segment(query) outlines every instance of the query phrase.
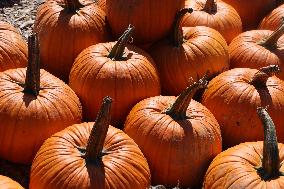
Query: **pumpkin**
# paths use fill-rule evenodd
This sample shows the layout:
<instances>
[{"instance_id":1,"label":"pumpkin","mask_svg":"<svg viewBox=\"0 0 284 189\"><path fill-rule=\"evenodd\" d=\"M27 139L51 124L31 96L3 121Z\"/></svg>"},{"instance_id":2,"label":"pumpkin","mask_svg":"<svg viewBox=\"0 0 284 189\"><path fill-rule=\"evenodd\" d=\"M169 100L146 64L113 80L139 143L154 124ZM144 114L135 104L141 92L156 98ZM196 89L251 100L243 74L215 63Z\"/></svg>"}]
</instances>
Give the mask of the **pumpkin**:
<instances>
[{"instance_id":1,"label":"pumpkin","mask_svg":"<svg viewBox=\"0 0 284 189\"><path fill-rule=\"evenodd\" d=\"M242 21L244 31L251 30L257 28L258 25L262 18L266 16L269 12L273 10L276 5L276 0L222 0L225 2L229 4L234 7L240 16Z\"/></svg>"},{"instance_id":2,"label":"pumpkin","mask_svg":"<svg viewBox=\"0 0 284 189\"><path fill-rule=\"evenodd\" d=\"M40 147L44 140L56 132L61 130L72 124L80 123L82 115L81 105L78 98L71 88L60 80L44 70L39 68L39 50L37 37L34 33L29 39L29 50L28 65L27 69L23 68L11 69L0 73L0 94L1 98L0 107L0 157L13 162L20 163L29 164Z\"/></svg>"},{"instance_id":3,"label":"pumpkin","mask_svg":"<svg viewBox=\"0 0 284 189\"><path fill-rule=\"evenodd\" d=\"M263 133L261 129L261 123L255 113L256 107L269 105L269 111L277 126L277 130L279 134L279 138L284 141L284 128L279 126L283 123L282 119L284 112L284 87L284 81L272 75L279 72L279 66L275 65L265 67L258 70L247 68L235 68L220 74L210 81L208 87L203 94L201 103L209 109L214 115L221 127L223 142L223 147L225 148L234 146L243 142L263 140Z\"/></svg>"},{"instance_id":4,"label":"pumpkin","mask_svg":"<svg viewBox=\"0 0 284 189\"><path fill-rule=\"evenodd\" d=\"M110 119L111 98L105 97L95 122L87 122L73 125L47 139L38 152L32 164L30 182L30 189L86 189L90 188L103 189L119 188L124 189L144 189L150 187L150 172L147 161L135 142L128 136L124 132L109 125Z\"/></svg>"},{"instance_id":5,"label":"pumpkin","mask_svg":"<svg viewBox=\"0 0 284 189\"><path fill-rule=\"evenodd\" d=\"M193 12L190 14L186 14L183 18L181 25L185 27L203 26L207 26L212 28L216 30L221 33L224 38L226 39L227 43L230 43L232 39L238 35L242 32L242 24L241 19L237 12L233 7L226 3L222 1L218 0L185 0L186 8L192 8Z\"/></svg>"},{"instance_id":6,"label":"pumpkin","mask_svg":"<svg viewBox=\"0 0 284 189\"><path fill-rule=\"evenodd\" d=\"M212 159L221 152L222 148L221 143L221 134L219 126L215 118L209 110L196 101L192 100L192 97L197 90L206 86L207 81L203 78L195 82L182 92L177 98L173 96L158 96L145 99L134 106L127 118L124 128L125 133L129 135L138 145L148 161L150 168L153 185L162 184L168 187L173 187L178 185L182 188L197 186L202 183L202 179Z\"/></svg>"},{"instance_id":7,"label":"pumpkin","mask_svg":"<svg viewBox=\"0 0 284 189\"><path fill-rule=\"evenodd\" d=\"M219 188L226 189L233 188L246 189L267 188L280 189L284 188L284 168L283 164L284 154L284 145L277 142L275 126L266 109L260 106L257 110L259 118L260 118L264 128L264 141L242 143L227 150L222 152L214 159L206 173L205 180L204 179L203 189L215 189Z\"/></svg>"},{"instance_id":8,"label":"pumpkin","mask_svg":"<svg viewBox=\"0 0 284 189\"><path fill-rule=\"evenodd\" d=\"M123 35L119 39L117 42L103 43L91 46L80 53L75 62L71 70L69 86L74 90L82 102L84 119L90 121L94 120L99 109L101 100L106 96L109 96L114 99L112 111L112 123L119 127L123 124L127 115L133 106L142 99L152 96L160 95L160 88L159 77L153 60L145 51L127 43L129 40L134 30L134 27L130 25Z\"/></svg>"},{"instance_id":9,"label":"pumpkin","mask_svg":"<svg viewBox=\"0 0 284 189\"><path fill-rule=\"evenodd\" d=\"M39 39L41 46L41 63L43 68L66 82L67 82L72 65L77 55L84 49L90 46L98 43L107 41L109 38L109 33L106 22L105 14L98 6L98 5L90 0L49 0L39 6L36 16L35 21L34 31L38 33Z\"/></svg>"},{"instance_id":10,"label":"pumpkin","mask_svg":"<svg viewBox=\"0 0 284 189\"><path fill-rule=\"evenodd\" d=\"M0 188L3 189L24 189L20 184L8 177L1 175L0 176Z\"/></svg>"},{"instance_id":11,"label":"pumpkin","mask_svg":"<svg viewBox=\"0 0 284 189\"><path fill-rule=\"evenodd\" d=\"M284 37L281 36L284 32L284 21L279 28L275 31L267 30L254 30L245 32L241 34L234 39L229 46L230 62L230 68L248 68L259 69L266 66L273 65L279 65L282 71L283 67L284 55L283 50L284 44ZM277 76L281 79L284 79L284 72L282 72Z\"/></svg>"},{"instance_id":12,"label":"pumpkin","mask_svg":"<svg viewBox=\"0 0 284 189\"><path fill-rule=\"evenodd\" d=\"M282 24L284 15L284 5L281 5L275 9L265 17L263 19L259 26L259 29L266 30L273 30L271 31L277 30L280 25Z\"/></svg>"},{"instance_id":13,"label":"pumpkin","mask_svg":"<svg viewBox=\"0 0 284 189\"><path fill-rule=\"evenodd\" d=\"M106 0L96 0L96 2L103 11L106 12Z\"/></svg>"},{"instance_id":14,"label":"pumpkin","mask_svg":"<svg viewBox=\"0 0 284 189\"><path fill-rule=\"evenodd\" d=\"M26 42L24 40L21 35L16 28L15 28L10 24L6 22L0 21L0 39L1 37L0 44L0 72L10 69L22 67L26 67L27 63L28 50Z\"/></svg>"},{"instance_id":15,"label":"pumpkin","mask_svg":"<svg viewBox=\"0 0 284 189\"><path fill-rule=\"evenodd\" d=\"M197 81L201 77L207 73L209 77L213 77L219 73L229 68L229 61L228 48L226 42L219 32L211 28L203 26L190 27L186 27L182 30L180 27L181 20L185 14L193 10L185 8L180 11L177 14L175 22L173 26L173 31L170 37L156 44L151 48L150 53L152 57L157 65L160 77L162 88L162 93L166 95L177 95L188 86L188 78L192 77L193 81Z\"/></svg>"},{"instance_id":16,"label":"pumpkin","mask_svg":"<svg viewBox=\"0 0 284 189\"><path fill-rule=\"evenodd\" d=\"M174 21L175 14L182 8L186 5L184 0L145 0L106 0L106 12L107 18L111 28L112 32L115 37L119 37L124 31L127 26L131 24L136 28L133 36L135 44L146 44L160 40L168 34Z\"/></svg>"}]
</instances>

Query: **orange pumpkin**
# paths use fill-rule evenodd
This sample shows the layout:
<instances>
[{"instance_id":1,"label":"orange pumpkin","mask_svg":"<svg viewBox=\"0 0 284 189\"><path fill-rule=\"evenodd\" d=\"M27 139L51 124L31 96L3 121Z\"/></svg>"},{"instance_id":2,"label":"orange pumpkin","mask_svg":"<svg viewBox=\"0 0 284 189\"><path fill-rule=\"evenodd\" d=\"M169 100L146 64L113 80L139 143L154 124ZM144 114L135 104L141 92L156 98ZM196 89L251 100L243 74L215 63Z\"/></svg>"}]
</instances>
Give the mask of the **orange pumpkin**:
<instances>
[{"instance_id":1,"label":"orange pumpkin","mask_svg":"<svg viewBox=\"0 0 284 189\"><path fill-rule=\"evenodd\" d=\"M98 6L98 5L90 0L49 0L39 6L36 17L35 22L34 30L38 33L41 46L41 63L43 68L66 82L68 81L69 73L76 56L84 49L91 45L107 41L109 38L109 34L104 13Z\"/></svg>"},{"instance_id":2,"label":"orange pumpkin","mask_svg":"<svg viewBox=\"0 0 284 189\"><path fill-rule=\"evenodd\" d=\"M190 14L186 14L183 19L181 25L185 27L206 26L214 29L221 33L224 38L226 39L227 43L230 43L232 39L238 35L242 32L242 24L240 16L234 8L228 4L222 1L218 0L185 0L186 8L192 8L194 11Z\"/></svg>"},{"instance_id":3,"label":"orange pumpkin","mask_svg":"<svg viewBox=\"0 0 284 189\"><path fill-rule=\"evenodd\" d=\"M28 50L26 42L24 40L16 28L15 28L10 24L6 22L0 21L0 39L1 37L0 44L0 72L10 69L22 67L26 67L27 63Z\"/></svg>"},{"instance_id":4,"label":"orange pumpkin","mask_svg":"<svg viewBox=\"0 0 284 189\"><path fill-rule=\"evenodd\" d=\"M202 179L212 159L221 152L222 148L221 143L221 134L219 126L216 120L210 111L199 103L193 100L192 97L199 88L204 88L207 82L203 78L194 83L180 94L177 98L173 96L159 96L153 97L143 100L134 106L127 118L124 130L138 145L148 161L151 170L152 184L162 184L168 187L174 187L179 183L179 187L190 187L197 186L202 183Z\"/></svg>"},{"instance_id":5,"label":"orange pumpkin","mask_svg":"<svg viewBox=\"0 0 284 189\"><path fill-rule=\"evenodd\" d=\"M78 124L71 126L62 131L55 134L44 142L37 154L32 164L30 182L30 189L81 189L85 188L108 189L116 188L125 189L144 189L150 187L150 172L147 161L138 147L132 139L119 129L109 126L110 118L110 113L111 99L106 97L96 119L95 123L91 122Z\"/></svg>"},{"instance_id":6,"label":"orange pumpkin","mask_svg":"<svg viewBox=\"0 0 284 189\"><path fill-rule=\"evenodd\" d=\"M255 113L256 107L269 105L269 111L277 126L277 130L281 141L284 141L284 127L280 127L283 121L282 117L284 114L284 81L272 75L275 73L279 72L279 67L275 65L260 69L260 70L245 68L236 68L225 72L217 76L209 82L208 88L205 91L202 98L202 104L208 108L214 115L220 125L222 133L223 143L224 148L231 147L242 142L255 141L262 140L263 136L263 133L261 129L261 123L258 119Z\"/></svg>"},{"instance_id":7,"label":"orange pumpkin","mask_svg":"<svg viewBox=\"0 0 284 189\"><path fill-rule=\"evenodd\" d=\"M245 32L241 34L234 39L229 46L230 62L230 68L248 68L259 69L266 66L271 65L279 65L282 71L284 67L283 63L284 59L284 54L283 50L284 46L284 37L281 36L284 32L284 21L276 31L264 30L254 30ZM284 79L284 72L282 72L277 76L281 79Z\"/></svg>"},{"instance_id":8,"label":"orange pumpkin","mask_svg":"<svg viewBox=\"0 0 284 189\"><path fill-rule=\"evenodd\" d=\"M24 189L20 184L8 177L1 175L0 176L0 188L3 189Z\"/></svg>"},{"instance_id":9,"label":"orange pumpkin","mask_svg":"<svg viewBox=\"0 0 284 189\"><path fill-rule=\"evenodd\" d=\"M225 2L233 6L236 10L240 16L243 24L243 27L244 31L255 29L264 16L265 16L271 11L275 8L277 0L222 0Z\"/></svg>"},{"instance_id":10,"label":"orange pumpkin","mask_svg":"<svg viewBox=\"0 0 284 189\"><path fill-rule=\"evenodd\" d=\"M70 80L69 85L74 90L81 100L83 108L83 115L86 120L94 120L99 109L101 100L106 96L111 96L114 100L112 112L112 123L118 126L123 124L127 115L133 106L142 99L152 96L160 95L160 86L158 74L153 60L145 51L127 43L133 33L134 27L129 25L129 27L117 42L103 43L91 46L80 53L73 66L70 75Z\"/></svg>"},{"instance_id":11,"label":"orange pumpkin","mask_svg":"<svg viewBox=\"0 0 284 189\"><path fill-rule=\"evenodd\" d=\"M262 122L264 129L264 141L243 143L222 152L214 159L207 171L202 189L215 189L219 188L226 189L232 188L241 189L258 189L262 188L273 189L284 189L284 145L280 143L277 143L277 138L274 124L266 109L264 108L257 108L258 114Z\"/></svg>"},{"instance_id":12,"label":"orange pumpkin","mask_svg":"<svg viewBox=\"0 0 284 189\"><path fill-rule=\"evenodd\" d=\"M79 123L82 116L81 105L78 98L71 88L60 80L44 70L39 68L39 55L36 36L34 35L29 38L29 55L28 68L11 69L0 73L0 94L1 98L0 107L0 157L13 162L23 163L27 164L31 162L34 156L44 140L56 132L61 130L72 124Z\"/></svg>"},{"instance_id":13,"label":"orange pumpkin","mask_svg":"<svg viewBox=\"0 0 284 189\"><path fill-rule=\"evenodd\" d=\"M265 17L263 19L261 23L260 24L259 29L266 30L273 30L271 31L277 30L280 25L282 24L284 15L284 5L281 5L275 9Z\"/></svg>"},{"instance_id":14,"label":"orange pumpkin","mask_svg":"<svg viewBox=\"0 0 284 189\"><path fill-rule=\"evenodd\" d=\"M147 44L161 39L167 35L170 31L172 23L173 25L175 15L185 4L185 0L134 0L106 0L106 14L112 30L113 35L118 38L120 36L121 36L127 26L131 24L136 28L134 34L134 44Z\"/></svg>"},{"instance_id":15,"label":"orange pumpkin","mask_svg":"<svg viewBox=\"0 0 284 189\"><path fill-rule=\"evenodd\" d=\"M96 0L96 2L103 11L106 12L106 0Z\"/></svg>"},{"instance_id":16,"label":"orange pumpkin","mask_svg":"<svg viewBox=\"0 0 284 189\"><path fill-rule=\"evenodd\" d=\"M156 44L151 48L150 53L157 65L160 76L163 94L170 95L178 95L182 90L188 86L188 78L192 77L195 82L201 77L207 73L209 77L213 77L219 73L229 68L229 59L227 43L226 42L219 32L211 28L203 26L189 27L184 27L184 31L180 27L180 23L184 15L193 10L185 8L178 12L176 18L173 28L173 32L170 37Z\"/></svg>"}]
</instances>

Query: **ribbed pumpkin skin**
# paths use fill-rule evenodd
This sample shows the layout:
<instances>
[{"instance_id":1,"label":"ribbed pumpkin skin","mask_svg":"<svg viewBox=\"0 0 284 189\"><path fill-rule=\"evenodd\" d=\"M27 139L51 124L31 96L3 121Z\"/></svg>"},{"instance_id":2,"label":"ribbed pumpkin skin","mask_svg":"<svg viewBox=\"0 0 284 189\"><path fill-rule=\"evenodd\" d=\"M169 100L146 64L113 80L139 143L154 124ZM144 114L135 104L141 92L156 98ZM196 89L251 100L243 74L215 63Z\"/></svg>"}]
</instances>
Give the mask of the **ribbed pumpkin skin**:
<instances>
[{"instance_id":1,"label":"ribbed pumpkin skin","mask_svg":"<svg viewBox=\"0 0 284 189\"><path fill-rule=\"evenodd\" d=\"M32 160L37 151L45 140L53 134L73 124L81 122L82 112L80 103L78 98L68 85L65 84L60 80L44 70L41 70L41 89L37 97L23 92L26 72L26 68L20 68L18 69L13 69L0 73L0 94L1 98L0 109L0 157L13 162L24 163L31 163ZM16 83L21 83L20 85Z\"/></svg>"},{"instance_id":2,"label":"ribbed pumpkin skin","mask_svg":"<svg viewBox=\"0 0 284 189\"><path fill-rule=\"evenodd\" d=\"M215 1L217 6L217 11L211 14L206 12L207 11L202 10L204 7L207 0L186 0L185 3L186 3L185 7L190 8L194 10L193 12L184 16L182 23L181 23L183 27L206 26L214 29L221 33L224 38L226 39L227 43L230 43L232 39L238 35L242 32L242 24L241 19L237 12L233 7L228 4L224 2L219 0Z\"/></svg>"},{"instance_id":3,"label":"ribbed pumpkin skin","mask_svg":"<svg viewBox=\"0 0 284 189\"><path fill-rule=\"evenodd\" d=\"M281 5L275 9L269 14L264 18L263 19L259 26L259 29L271 30L273 31L275 30L281 25L282 21L282 17L284 17L284 5Z\"/></svg>"},{"instance_id":4,"label":"ribbed pumpkin skin","mask_svg":"<svg viewBox=\"0 0 284 189\"><path fill-rule=\"evenodd\" d=\"M178 11L184 7L184 0L134 0L106 0L106 12L107 18L109 22L113 33L115 37L119 37L122 34L129 24L132 24L135 28L133 37L136 44L144 44L154 42L166 36L170 31L172 25L174 21L175 16Z\"/></svg>"},{"instance_id":5,"label":"ribbed pumpkin skin","mask_svg":"<svg viewBox=\"0 0 284 189\"><path fill-rule=\"evenodd\" d=\"M150 171L146 160L138 147L131 138L120 130L110 126L107 135L104 145L104 151L108 153L102 157L102 163L96 161L96 165L94 162L87 162L82 156L82 154L78 147L85 148L93 125L93 122L88 122L71 126L47 139L37 154L32 165L29 189L94 189L144 189L149 187L150 183Z\"/></svg>"},{"instance_id":6,"label":"ribbed pumpkin skin","mask_svg":"<svg viewBox=\"0 0 284 189\"><path fill-rule=\"evenodd\" d=\"M70 73L69 86L73 89L82 102L84 118L88 120L95 120L98 111L102 100L105 96L109 96L113 99L112 110L112 123L118 123L123 124L127 115L133 106L141 100L151 96L155 96L160 95L160 84L158 75L152 58L144 51L132 45L127 45L124 56L129 58L124 61L114 61L107 57L116 42L111 42L109 43L100 44L89 47L80 53L75 62Z\"/></svg>"},{"instance_id":7,"label":"ribbed pumpkin skin","mask_svg":"<svg viewBox=\"0 0 284 189\"><path fill-rule=\"evenodd\" d=\"M24 189L20 184L8 177L1 175L0 176L0 188L3 189Z\"/></svg>"},{"instance_id":8,"label":"ribbed pumpkin skin","mask_svg":"<svg viewBox=\"0 0 284 189\"><path fill-rule=\"evenodd\" d=\"M260 177L255 168L262 165L263 144L262 140L258 142L251 142L243 143L220 153L213 161L207 171L206 174L203 186L203 189L240 189L280 189L284 188L284 179L283 175L278 178L269 181L265 181ZM280 171L284 173L284 166L283 162L284 156L284 148L283 144L278 144L279 149L280 165Z\"/></svg>"},{"instance_id":9,"label":"ribbed pumpkin skin","mask_svg":"<svg viewBox=\"0 0 284 189\"><path fill-rule=\"evenodd\" d=\"M106 0L97 0L96 2L102 10L106 12Z\"/></svg>"},{"instance_id":10,"label":"ribbed pumpkin skin","mask_svg":"<svg viewBox=\"0 0 284 189\"><path fill-rule=\"evenodd\" d=\"M283 70L283 66L284 56L283 52L284 44L284 37L280 37L277 43L276 48L270 49L264 47L258 44L261 41L265 39L271 35L274 31L266 30L251 30L253 31L248 31L241 34L234 39L229 46L230 62L230 68L247 68L258 69L262 67L275 64L280 66L281 70ZM280 72L278 75L279 79L284 79L284 72Z\"/></svg>"},{"instance_id":11,"label":"ribbed pumpkin skin","mask_svg":"<svg viewBox=\"0 0 284 189\"><path fill-rule=\"evenodd\" d=\"M268 110L275 124L278 136L280 142L284 141L284 129L282 126L283 121L282 118L284 114L284 82L276 77L269 77L266 83L266 87L257 87L257 88L249 83L253 76L258 70L246 68L237 68L225 72L219 75L210 81L207 90L204 92L201 103L205 106L212 112L220 125L222 134L223 144L225 148L239 144L242 142L246 142L263 140L263 127L255 112L256 107L270 105Z\"/></svg>"},{"instance_id":12,"label":"ribbed pumpkin skin","mask_svg":"<svg viewBox=\"0 0 284 189\"><path fill-rule=\"evenodd\" d=\"M105 13L99 8L97 4L89 0L81 0L79 1L86 6L74 13L64 10L64 2L61 0L50 0L38 7L35 23L35 31L38 33L40 45L41 64L43 68L63 80L68 82L69 73L76 56L84 49L90 46L98 43L107 41L109 37L108 35L105 17Z\"/></svg>"},{"instance_id":13,"label":"ribbed pumpkin skin","mask_svg":"<svg viewBox=\"0 0 284 189\"><path fill-rule=\"evenodd\" d=\"M185 27L183 33L184 42L181 47L175 47L169 40L165 40L152 47L150 53L158 67L163 93L167 95L179 95L188 85L191 76L195 82L209 71L208 77L212 77L228 69L229 67L229 62L228 47L223 37L215 30L211 28L203 26L197 26L195 27Z\"/></svg>"},{"instance_id":14,"label":"ribbed pumpkin skin","mask_svg":"<svg viewBox=\"0 0 284 189\"><path fill-rule=\"evenodd\" d=\"M255 29L256 29L260 21L271 11L275 8L276 4L276 0L222 0L225 2L233 6L241 17L244 31Z\"/></svg>"},{"instance_id":15,"label":"ribbed pumpkin skin","mask_svg":"<svg viewBox=\"0 0 284 189\"><path fill-rule=\"evenodd\" d=\"M174 187L178 182L180 187L191 187L202 183L203 177L212 159L222 150L221 141L221 134L219 126L213 115L203 106L192 99L186 113L189 118L182 121L175 121L170 116L163 113L174 101L177 97L169 96L159 96L146 99L134 106L127 118L124 130L138 145L148 161L150 167L152 180L152 185L161 184Z\"/></svg>"},{"instance_id":16,"label":"ribbed pumpkin skin","mask_svg":"<svg viewBox=\"0 0 284 189\"><path fill-rule=\"evenodd\" d=\"M8 23L6 22L0 21L0 71L6 71L4 70L22 67L26 67L27 65L27 57L28 51L27 44L22 37L18 31L18 30Z\"/></svg>"}]
</instances>

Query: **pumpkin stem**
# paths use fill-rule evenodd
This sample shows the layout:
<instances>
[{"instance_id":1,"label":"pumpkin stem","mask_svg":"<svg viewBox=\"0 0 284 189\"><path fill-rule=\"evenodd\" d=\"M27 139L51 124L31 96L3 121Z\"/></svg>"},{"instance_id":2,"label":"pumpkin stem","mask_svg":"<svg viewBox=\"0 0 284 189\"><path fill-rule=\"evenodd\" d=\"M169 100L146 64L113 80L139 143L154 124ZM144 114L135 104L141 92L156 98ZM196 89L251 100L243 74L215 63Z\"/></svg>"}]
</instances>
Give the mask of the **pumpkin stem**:
<instances>
[{"instance_id":1,"label":"pumpkin stem","mask_svg":"<svg viewBox=\"0 0 284 189\"><path fill-rule=\"evenodd\" d=\"M79 9L85 6L78 0L64 0L65 5L67 10L71 12L75 12Z\"/></svg>"},{"instance_id":2,"label":"pumpkin stem","mask_svg":"<svg viewBox=\"0 0 284 189\"><path fill-rule=\"evenodd\" d=\"M39 44L37 34L33 33L28 38L28 63L26 71L25 85L24 90L25 93L28 93L33 95L36 96L39 94L40 86L40 65Z\"/></svg>"},{"instance_id":3,"label":"pumpkin stem","mask_svg":"<svg viewBox=\"0 0 284 189\"><path fill-rule=\"evenodd\" d=\"M284 34L284 17L282 17L282 21L279 27L267 38L262 41L261 40L258 44L264 47L269 49L271 48L275 48L277 44L278 39Z\"/></svg>"},{"instance_id":4,"label":"pumpkin stem","mask_svg":"<svg viewBox=\"0 0 284 189\"><path fill-rule=\"evenodd\" d=\"M110 112L111 108L112 100L111 98L107 96L103 100L101 107L98 114L97 115L94 125L91 131L90 137L89 137L86 149L86 153L85 156L87 160L92 161L96 160L96 159L101 157L104 143L106 137L110 122Z\"/></svg>"},{"instance_id":5,"label":"pumpkin stem","mask_svg":"<svg viewBox=\"0 0 284 189\"><path fill-rule=\"evenodd\" d=\"M267 108L262 107L258 107L257 110L258 115L261 121L264 128L263 152L262 167L257 170L261 173L265 180L274 178L279 176L280 174L280 170L279 172L280 166L280 162L278 145L276 131L273 121L269 115L267 111Z\"/></svg>"},{"instance_id":6,"label":"pumpkin stem","mask_svg":"<svg viewBox=\"0 0 284 189\"><path fill-rule=\"evenodd\" d=\"M108 57L109 58L113 60L118 61L123 59L123 55L127 42L131 39L133 32L135 28L134 26L130 25L129 25L125 32L121 36L113 47Z\"/></svg>"},{"instance_id":7,"label":"pumpkin stem","mask_svg":"<svg viewBox=\"0 0 284 189\"><path fill-rule=\"evenodd\" d=\"M264 67L263 67L259 69L259 71L255 73L251 81L250 80L250 84L253 84L251 85L262 87L260 86L265 86L267 79L275 74L280 72L280 68L279 65L272 65Z\"/></svg>"},{"instance_id":8,"label":"pumpkin stem","mask_svg":"<svg viewBox=\"0 0 284 189\"><path fill-rule=\"evenodd\" d=\"M186 111L189 105L191 100L198 89L205 88L207 87L207 75L206 75L198 81L193 83L193 84L188 87L177 97L175 101L164 113L172 117L173 119L178 120L186 119L187 118L186 113Z\"/></svg>"},{"instance_id":9,"label":"pumpkin stem","mask_svg":"<svg viewBox=\"0 0 284 189\"><path fill-rule=\"evenodd\" d=\"M192 13L193 11L193 9L189 8L185 8L181 9L181 10L177 12L173 26L173 36L172 41L174 46L179 47L182 45L183 41L183 37L182 28L181 29L180 24L184 15L187 13Z\"/></svg>"},{"instance_id":10,"label":"pumpkin stem","mask_svg":"<svg viewBox=\"0 0 284 189\"><path fill-rule=\"evenodd\" d=\"M216 5L215 0L207 0L203 9L202 10L210 14L215 13L217 10L217 3Z\"/></svg>"}]
</instances>

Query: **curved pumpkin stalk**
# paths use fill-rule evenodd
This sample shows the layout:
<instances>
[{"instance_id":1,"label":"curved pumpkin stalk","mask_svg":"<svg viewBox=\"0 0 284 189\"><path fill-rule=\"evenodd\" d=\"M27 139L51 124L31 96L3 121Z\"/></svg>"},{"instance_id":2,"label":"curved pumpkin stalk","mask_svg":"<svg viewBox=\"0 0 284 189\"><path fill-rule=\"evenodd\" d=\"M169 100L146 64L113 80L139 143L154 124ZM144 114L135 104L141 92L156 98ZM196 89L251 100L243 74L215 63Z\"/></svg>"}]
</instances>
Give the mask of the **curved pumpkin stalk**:
<instances>
[{"instance_id":1,"label":"curved pumpkin stalk","mask_svg":"<svg viewBox=\"0 0 284 189\"><path fill-rule=\"evenodd\" d=\"M263 67L259 69L259 71L255 73L251 81L250 80L250 84L257 86L265 86L266 84L267 79L273 75L280 72L281 71L279 65L271 65L269 66Z\"/></svg>"},{"instance_id":2,"label":"curved pumpkin stalk","mask_svg":"<svg viewBox=\"0 0 284 189\"><path fill-rule=\"evenodd\" d=\"M202 10L210 14L211 14L217 11L217 6L215 0L207 0L203 9Z\"/></svg>"},{"instance_id":3,"label":"curved pumpkin stalk","mask_svg":"<svg viewBox=\"0 0 284 189\"><path fill-rule=\"evenodd\" d=\"M78 0L64 0L65 5L67 9L71 12L74 12L79 9L85 6Z\"/></svg>"}]
</instances>

